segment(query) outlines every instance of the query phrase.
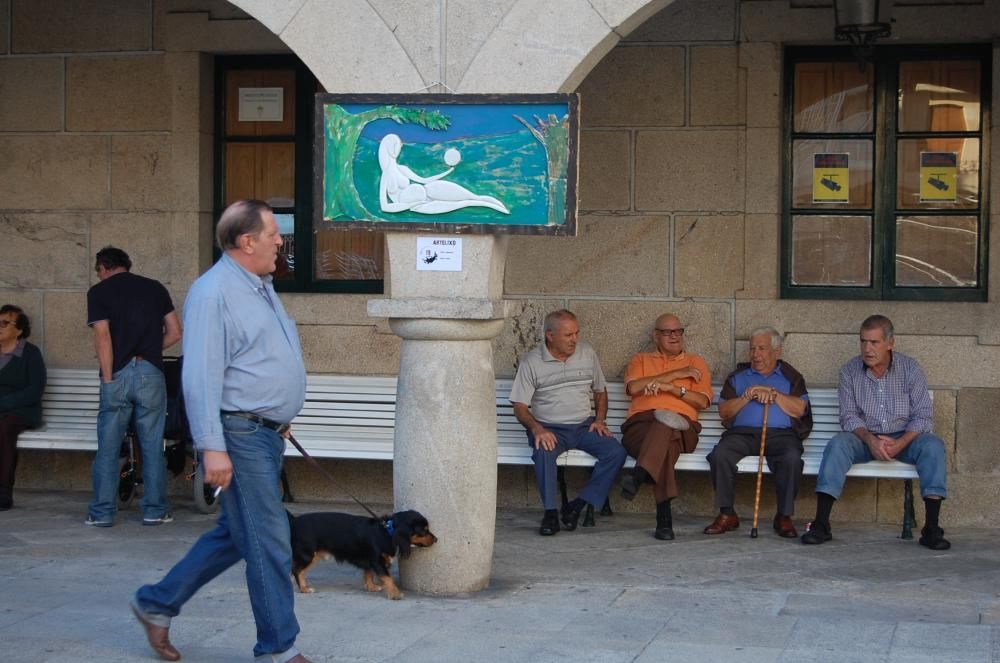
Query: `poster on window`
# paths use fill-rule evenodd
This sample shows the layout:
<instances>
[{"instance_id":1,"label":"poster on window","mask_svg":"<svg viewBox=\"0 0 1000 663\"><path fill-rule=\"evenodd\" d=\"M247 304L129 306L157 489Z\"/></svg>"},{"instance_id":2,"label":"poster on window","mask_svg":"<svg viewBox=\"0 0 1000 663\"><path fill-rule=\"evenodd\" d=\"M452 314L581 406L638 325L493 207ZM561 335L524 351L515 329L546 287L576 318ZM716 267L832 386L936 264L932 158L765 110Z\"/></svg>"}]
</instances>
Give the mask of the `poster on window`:
<instances>
[{"instance_id":1,"label":"poster on window","mask_svg":"<svg viewBox=\"0 0 1000 663\"><path fill-rule=\"evenodd\" d=\"M491 234L576 235L577 188L578 100L576 94L519 95L320 95L316 99L315 194L316 227Z\"/></svg>"},{"instance_id":2,"label":"poster on window","mask_svg":"<svg viewBox=\"0 0 1000 663\"><path fill-rule=\"evenodd\" d=\"M957 152L920 152L920 202L956 202Z\"/></svg>"},{"instance_id":3,"label":"poster on window","mask_svg":"<svg viewBox=\"0 0 1000 663\"><path fill-rule=\"evenodd\" d=\"M814 157L813 178L813 203L848 203L850 190L849 181L849 153L815 153Z\"/></svg>"}]
</instances>

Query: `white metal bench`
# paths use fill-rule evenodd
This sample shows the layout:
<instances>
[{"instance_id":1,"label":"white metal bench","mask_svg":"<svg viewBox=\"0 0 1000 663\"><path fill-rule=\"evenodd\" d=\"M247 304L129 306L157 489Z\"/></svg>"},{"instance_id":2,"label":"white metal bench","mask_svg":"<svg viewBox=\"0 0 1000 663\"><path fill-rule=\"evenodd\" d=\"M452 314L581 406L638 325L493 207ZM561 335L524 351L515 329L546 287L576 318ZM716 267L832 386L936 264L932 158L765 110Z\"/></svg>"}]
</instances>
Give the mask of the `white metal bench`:
<instances>
[{"instance_id":1,"label":"white metal bench","mask_svg":"<svg viewBox=\"0 0 1000 663\"><path fill-rule=\"evenodd\" d=\"M395 421L396 377L334 375L308 375L307 396L303 409L293 422L293 433L310 455L320 458L391 460L393 456L393 436ZM43 401L45 427L21 433L18 445L20 449L38 449L95 451L99 385L96 370L50 369ZM804 474L817 475L825 445L839 430L839 411L836 388L818 388L809 390L815 427L804 443ZM509 399L511 379L497 379L496 400L498 442L497 463L508 465L531 465L532 460L524 429L516 420ZM853 465L848 476L904 479L904 538L911 538L913 522L912 479L917 478L914 466L894 461ZM699 416L703 428L696 451L680 456L676 468L685 471L709 471L707 456L724 430L715 403ZM608 426L618 435L630 404L621 382L609 383ZM583 452L571 451L560 457L560 464L569 467L593 466L594 458ZM747 457L738 465L741 472L757 472L757 458ZM300 453L290 445L285 455L298 457Z\"/></svg>"}]
</instances>

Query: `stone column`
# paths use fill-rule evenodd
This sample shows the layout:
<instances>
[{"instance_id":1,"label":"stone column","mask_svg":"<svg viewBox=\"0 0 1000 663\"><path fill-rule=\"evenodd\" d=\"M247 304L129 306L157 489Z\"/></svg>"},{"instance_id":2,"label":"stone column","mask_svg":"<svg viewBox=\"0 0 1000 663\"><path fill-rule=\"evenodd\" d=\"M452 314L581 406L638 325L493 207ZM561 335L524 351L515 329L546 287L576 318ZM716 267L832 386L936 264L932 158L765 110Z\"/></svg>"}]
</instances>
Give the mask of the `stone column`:
<instances>
[{"instance_id":1,"label":"stone column","mask_svg":"<svg viewBox=\"0 0 1000 663\"><path fill-rule=\"evenodd\" d=\"M395 510L417 509L427 516L439 541L435 546L399 561L402 587L432 594L453 594L482 590L489 582L494 544L497 483L495 389L491 339L498 335L505 324L502 291L507 237L461 236L463 243L462 272L417 272L416 233L387 233L391 298L369 301L369 315L389 318L391 329L403 339L397 394L393 471Z\"/></svg>"}]
</instances>

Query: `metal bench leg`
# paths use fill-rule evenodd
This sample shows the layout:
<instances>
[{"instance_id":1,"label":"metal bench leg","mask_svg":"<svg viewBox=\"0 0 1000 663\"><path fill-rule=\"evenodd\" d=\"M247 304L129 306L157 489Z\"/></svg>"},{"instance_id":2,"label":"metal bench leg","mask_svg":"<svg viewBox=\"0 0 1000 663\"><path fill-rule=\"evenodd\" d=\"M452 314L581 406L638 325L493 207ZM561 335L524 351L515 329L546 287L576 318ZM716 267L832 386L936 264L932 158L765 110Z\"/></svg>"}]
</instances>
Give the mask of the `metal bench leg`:
<instances>
[{"instance_id":1,"label":"metal bench leg","mask_svg":"<svg viewBox=\"0 0 1000 663\"><path fill-rule=\"evenodd\" d=\"M914 501L913 496L913 486L912 479L904 479L904 503L903 526L901 536L902 539L909 540L913 538L912 529L917 525L915 517Z\"/></svg>"},{"instance_id":2,"label":"metal bench leg","mask_svg":"<svg viewBox=\"0 0 1000 663\"><path fill-rule=\"evenodd\" d=\"M561 504L563 509L567 508L568 502L567 489L565 475L565 466L560 465L557 469L557 476L561 497Z\"/></svg>"}]
</instances>

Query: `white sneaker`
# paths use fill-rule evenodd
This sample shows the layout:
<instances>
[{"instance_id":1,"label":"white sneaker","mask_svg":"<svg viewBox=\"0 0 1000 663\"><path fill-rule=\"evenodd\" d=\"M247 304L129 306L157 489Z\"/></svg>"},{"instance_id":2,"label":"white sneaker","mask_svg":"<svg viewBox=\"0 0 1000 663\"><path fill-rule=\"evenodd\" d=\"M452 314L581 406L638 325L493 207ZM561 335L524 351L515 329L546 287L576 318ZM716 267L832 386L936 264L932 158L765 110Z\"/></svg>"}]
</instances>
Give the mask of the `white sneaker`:
<instances>
[{"instance_id":1,"label":"white sneaker","mask_svg":"<svg viewBox=\"0 0 1000 663\"><path fill-rule=\"evenodd\" d=\"M167 513L162 516L157 518L143 518L143 526L157 526L163 524L167 524L173 522L173 517L171 513Z\"/></svg>"}]
</instances>

